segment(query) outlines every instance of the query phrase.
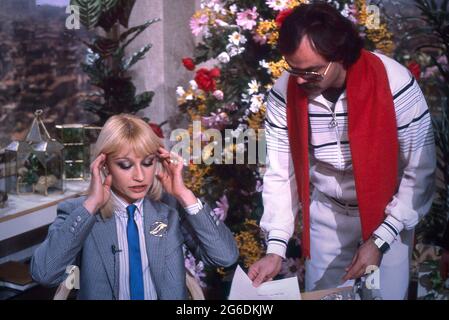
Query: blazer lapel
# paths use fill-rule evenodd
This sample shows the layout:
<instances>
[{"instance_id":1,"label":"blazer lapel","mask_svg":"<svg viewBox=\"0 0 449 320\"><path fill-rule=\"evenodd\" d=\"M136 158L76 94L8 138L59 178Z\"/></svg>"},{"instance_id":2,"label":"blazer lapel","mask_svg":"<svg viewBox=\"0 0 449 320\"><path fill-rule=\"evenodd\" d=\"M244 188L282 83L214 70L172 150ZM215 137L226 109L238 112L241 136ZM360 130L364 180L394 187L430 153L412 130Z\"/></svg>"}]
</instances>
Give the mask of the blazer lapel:
<instances>
[{"instance_id":1,"label":"blazer lapel","mask_svg":"<svg viewBox=\"0 0 449 320\"><path fill-rule=\"evenodd\" d=\"M164 277L164 270L165 258L166 232L161 232L157 233L158 229L164 229L163 224L167 227L168 221L168 209L160 205L157 210L154 205L147 199L144 200L144 231L147 255L148 257L151 275L159 298L161 297L163 290L162 292Z\"/></svg>"},{"instance_id":2,"label":"blazer lapel","mask_svg":"<svg viewBox=\"0 0 449 320\"><path fill-rule=\"evenodd\" d=\"M118 248L118 242L115 215L108 219L104 219L97 213L97 222L94 226L92 232L93 237L96 244L110 283L113 293L114 298L118 300L119 282L119 256L114 252L114 248Z\"/></svg>"}]
</instances>

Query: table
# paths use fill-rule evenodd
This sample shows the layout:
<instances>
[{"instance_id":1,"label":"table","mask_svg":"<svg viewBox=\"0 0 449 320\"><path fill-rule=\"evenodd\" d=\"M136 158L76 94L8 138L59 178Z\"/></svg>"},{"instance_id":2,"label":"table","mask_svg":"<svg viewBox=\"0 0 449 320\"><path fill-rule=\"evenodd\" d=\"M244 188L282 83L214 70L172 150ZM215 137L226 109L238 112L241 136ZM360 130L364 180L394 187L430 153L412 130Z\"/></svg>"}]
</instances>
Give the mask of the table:
<instances>
[{"instance_id":1,"label":"table","mask_svg":"<svg viewBox=\"0 0 449 320\"><path fill-rule=\"evenodd\" d=\"M0 245L3 240L8 239L31 230L50 224L56 219L56 208L59 203L70 198L73 198L83 194L87 190L89 183L84 181L71 181L65 183L65 193L52 194L45 196L37 194L25 195L9 195L7 207L0 209Z\"/></svg>"}]
</instances>

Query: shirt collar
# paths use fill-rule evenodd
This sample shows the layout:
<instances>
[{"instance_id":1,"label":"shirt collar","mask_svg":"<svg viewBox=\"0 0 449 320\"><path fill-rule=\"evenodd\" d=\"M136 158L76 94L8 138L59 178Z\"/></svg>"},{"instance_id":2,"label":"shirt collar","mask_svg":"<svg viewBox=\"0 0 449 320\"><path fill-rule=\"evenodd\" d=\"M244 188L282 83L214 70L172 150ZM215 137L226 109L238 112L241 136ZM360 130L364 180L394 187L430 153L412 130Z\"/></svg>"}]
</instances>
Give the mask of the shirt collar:
<instances>
[{"instance_id":1,"label":"shirt collar","mask_svg":"<svg viewBox=\"0 0 449 320\"><path fill-rule=\"evenodd\" d=\"M120 217L121 218L128 218L128 215L126 209L129 205L126 201L116 194L111 190L111 196L113 203L114 213ZM143 216L143 204L144 198L142 198L132 203L137 206L136 212L138 215Z\"/></svg>"},{"instance_id":2,"label":"shirt collar","mask_svg":"<svg viewBox=\"0 0 449 320\"><path fill-rule=\"evenodd\" d=\"M333 105L333 103L332 103L326 99L324 97L322 94L319 95L308 99L311 101L327 106ZM347 92L348 91L344 90L337 101L347 99Z\"/></svg>"}]
</instances>

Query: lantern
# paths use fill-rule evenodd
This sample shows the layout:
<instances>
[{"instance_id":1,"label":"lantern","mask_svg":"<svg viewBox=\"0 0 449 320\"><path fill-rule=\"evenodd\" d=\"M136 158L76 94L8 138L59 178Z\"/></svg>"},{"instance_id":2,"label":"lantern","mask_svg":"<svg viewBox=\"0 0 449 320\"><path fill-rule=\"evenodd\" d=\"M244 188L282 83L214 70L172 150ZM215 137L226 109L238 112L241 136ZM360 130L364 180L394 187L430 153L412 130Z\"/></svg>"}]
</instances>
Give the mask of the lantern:
<instances>
[{"instance_id":1,"label":"lantern","mask_svg":"<svg viewBox=\"0 0 449 320\"><path fill-rule=\"evenodd\" d=\"M63 145L56 140L51 138L43 122L42 118L43 110L36 110L33 122L26 138L24 141L12 141L5 149L6 178L5 179L7 192L19 194L36 193L47 195L54 192L63 192Z\"/></svg>"}]
</instances>

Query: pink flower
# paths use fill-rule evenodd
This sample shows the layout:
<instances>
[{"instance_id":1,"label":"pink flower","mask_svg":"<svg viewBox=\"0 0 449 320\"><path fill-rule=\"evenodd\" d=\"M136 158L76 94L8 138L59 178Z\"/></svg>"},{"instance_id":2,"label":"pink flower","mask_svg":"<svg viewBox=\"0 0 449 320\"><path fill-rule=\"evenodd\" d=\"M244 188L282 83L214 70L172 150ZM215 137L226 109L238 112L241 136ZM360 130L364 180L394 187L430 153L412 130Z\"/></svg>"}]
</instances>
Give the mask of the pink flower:
<instances>
[{"instance_id":1,"label":"pink flower","mask_svg":"<svg viewBox=\"0 0 449 320\"><path fill-rule=\"evenodd\" d=\"M206 284L201 280L204 279L206 275L204 272L204 265L202 261L199 261L197 264L195 257L189 252L188 252L185 258L185 267L190 273L197 281L200 285L202 287L206 287Z\"/></svg>"},{"instance_id":2,"label":"pink flower","mask_svg":"<svg viewBox=\"0 0 449 320\"><path fill-rule=\"evenodd\" d=\"M208 16L206 14L202 14L199 18L192 17L190 21L190 26L192 33L196 36L197 36L206 31L207 31L207 24L209 20Z\"/></svg>"},{"instance_id":3,"label":"pink flower","mask_svg":"<svg viewBox=\"0 0 449 320\"><path fill-rule=\"evenodd\" d=\"M211 115L207 117L202 117L202 123L205 127L210 128L214 128L220 130L224 129L224 128L228 123L229 125L229 119L228 115L224 112L218 113L220 114L211 113Z\"/></svg>"},{"instance_id":4,"label":"pink flower","mask_svg":"<svg viewBox=\"0 0 449 320\"><path fill-rule=\"evenodd\" d=\"M224 95L223 91L219 90L217 90L213 92L213 96L218 100L220 100L220 101L224 99Z\"/></svg>"},{"instance_id":5,"label":"pink flower","mask_svg":"<svg viewBox=\"0 0 449 320\"><path fill-rule=\"evenodd\" d=\"M255 20L257 19L258 15L257 11L256 13L257 8L253 7L252 9L248 9L244 11L237 13L237 20L236 18L237 25L241 26L244 29L248 30L252 30L257 23Z\"/></svg>"},{"instance_id":6,"label":"pink flower","mask_svg":"<svg viewBox=\"0 0 449 320\"><path fill-rule=\"evenodd\" d=\"M263 45L267 42L267 38L266 36L262 36L258 34L254 34L253 36L253 40L258 44Z\"/></svg>"},{"instance_id":7,"label":"pink flower","mask_svg":"<svg viewBox=\"0 0 449 320\"><path fill-rule=\"evenodd\" d=\"M217 208L213 209L215 216L217 216L220 221L224 221L226 219L228 210L229 208L229 204L226 195L223 195L218 202L216 200Z\"/></svg>"},{"instance_id":8,"label":"pink flower","mask_svg":"<svg viewBox=\"0 0 449 320\"><path fill-rule=\"evenodd\" d=\"M263 191L263 183L259 180L257 180L255 188L255 192L259 192L259 193Z\"/></svg>"}]
</instances>

